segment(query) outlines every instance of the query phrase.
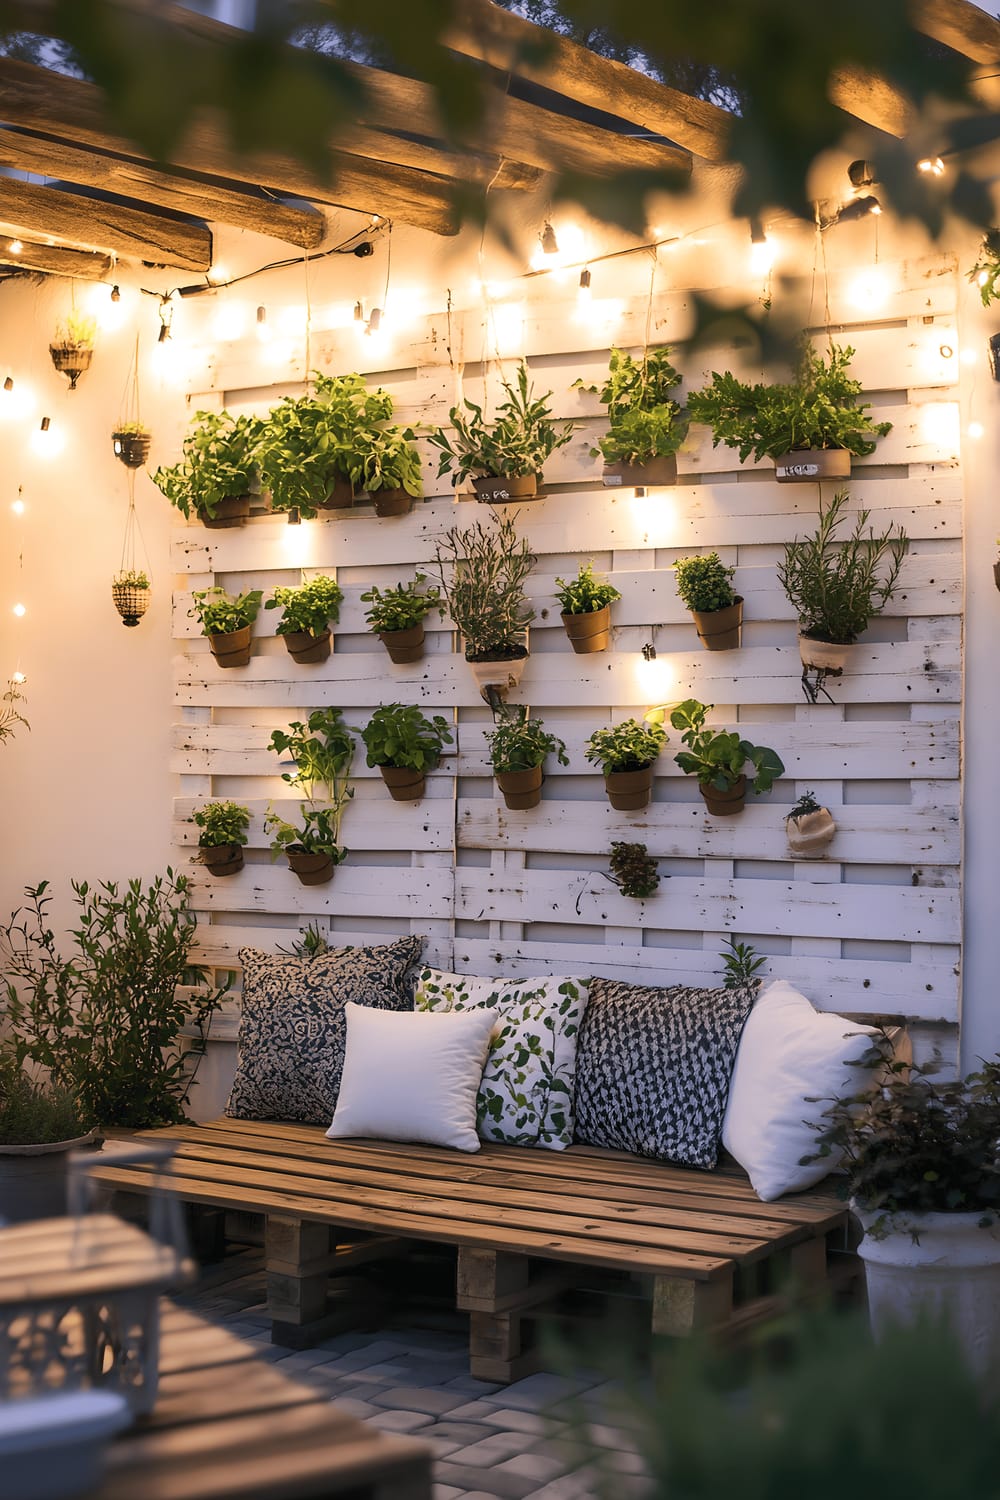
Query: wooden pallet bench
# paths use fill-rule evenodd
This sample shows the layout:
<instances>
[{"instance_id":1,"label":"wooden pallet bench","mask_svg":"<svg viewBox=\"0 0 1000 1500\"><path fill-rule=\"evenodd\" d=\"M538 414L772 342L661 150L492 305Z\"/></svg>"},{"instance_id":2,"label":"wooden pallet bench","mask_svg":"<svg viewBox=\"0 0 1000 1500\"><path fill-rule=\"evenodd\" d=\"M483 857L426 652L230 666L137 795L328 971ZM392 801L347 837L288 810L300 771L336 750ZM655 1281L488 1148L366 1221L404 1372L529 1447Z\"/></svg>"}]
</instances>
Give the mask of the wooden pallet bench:
<instances>
[{"instance_id":1,"label":"wooden pallet bench","mask_svg":"<svg viewBox=\"0 0 1000 1500\"><path fill-rule=\"evenodd\" d=\"M187 1202L264 1215L268 1302L275 1342L301 1346L332 1331L326 1305L331 1274L399 1248L399 1241L439 1241L457 1248L457 1305L470 1313L471 1371L479 1378L509 1382L538 1366L526 1336L530 1315L564 1289L585 1283L589 1269L616 1272L651 1290L653 1333L680 1336L702 1329L735 1330L773 1314L791 1284L809 1293L820 1292L848 1248L846 1206L825 1190L795 1195L770 1205L759 1202L743 1172L731 1166L704 1173L581 1145L562 1152L487 1144L474 1156L434 1147L377 1141L328 1141L318 1126L227 1120L145 1133L176 1140L173 1188ZM151 1182L145 1169L95 1165L93 1175L117 1188L144 1191Z\"/></svg>"}]
</instances>

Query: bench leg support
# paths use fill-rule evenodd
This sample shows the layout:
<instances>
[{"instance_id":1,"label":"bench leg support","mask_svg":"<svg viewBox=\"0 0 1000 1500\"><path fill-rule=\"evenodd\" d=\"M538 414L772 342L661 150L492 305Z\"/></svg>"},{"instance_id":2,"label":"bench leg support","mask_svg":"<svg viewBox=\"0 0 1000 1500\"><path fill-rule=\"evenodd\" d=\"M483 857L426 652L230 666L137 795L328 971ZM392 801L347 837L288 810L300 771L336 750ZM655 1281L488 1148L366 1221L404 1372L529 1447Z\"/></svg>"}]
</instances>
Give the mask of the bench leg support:
<instances>
[{"instance_id":1,"label":"bench leg support","mask_svg":"<svg viewBox=\"0 0 1000 1500\"><path fill-rule=\"evenodd\" d=\"M652 1319L653 1334L681 1337L723 1326L731 1318L733 1301L733 1282L731 1273L711 1281L694 1281L658 1274L654 1280Z\"/></svg>"},{"instance_id":2,"label":"bench leg support","mask_svg":"<svg viewBox=\"0 0 1000 1500\"><path fill-rule=\"evenodd\" d=\"M457 1306L470 1312L470 1372L476 1379L509 1383L539 1369L536 1352L526 1345L525 1321L520 1310L538 1301L537 1289L531 1285L528 1257L496 1251L459 1247L457 1272Z\"/></svg>"}]
</instances>

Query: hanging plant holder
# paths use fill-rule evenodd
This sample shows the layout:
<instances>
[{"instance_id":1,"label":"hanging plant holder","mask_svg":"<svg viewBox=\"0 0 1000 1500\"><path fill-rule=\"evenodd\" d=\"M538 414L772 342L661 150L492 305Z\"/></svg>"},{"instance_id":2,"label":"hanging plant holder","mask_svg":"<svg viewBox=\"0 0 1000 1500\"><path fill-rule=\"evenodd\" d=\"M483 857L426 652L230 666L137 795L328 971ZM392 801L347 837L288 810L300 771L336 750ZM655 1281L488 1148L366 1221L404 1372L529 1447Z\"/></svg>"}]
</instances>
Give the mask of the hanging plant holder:
<instances>
[{"instance_id":1,"label":"hanging plant holder","mask_svg":"<svg viewBox=\"0 0 1000 1500\"><path fill-rule=\"evenodd\" d=\"M116 430L112 435L113 450L115 455L128 469L141 469L148 461L151 443L151 434L144 432L139 433Z\"/></svg>"},{"instance_id":2,"label":"hanging plant holder","mask_svg":"<svg viewBox=\"0 0 1000 1500\"><path fill-rule=\"evenodd\" d=\"M69 376L69 390L75 390L80 376L90 368L93 352L91 347L66 343L52 343L49 347L50 356L56 371Z\"/></svg>"},{"instance_id":3,"label":"hanging plant holder","mask_svg":"<svg viewBox=\"0 0 1000 1500\"><path fill-rule=\"evenodd\" d=\"M111 587L113 602L126 627L136 627L148 609L151 598L151 590L147 580L146 584L136 583L136 578L142 579L146 578L146 574L129 570L114 576Z\"/></svg>"}]
</instances>

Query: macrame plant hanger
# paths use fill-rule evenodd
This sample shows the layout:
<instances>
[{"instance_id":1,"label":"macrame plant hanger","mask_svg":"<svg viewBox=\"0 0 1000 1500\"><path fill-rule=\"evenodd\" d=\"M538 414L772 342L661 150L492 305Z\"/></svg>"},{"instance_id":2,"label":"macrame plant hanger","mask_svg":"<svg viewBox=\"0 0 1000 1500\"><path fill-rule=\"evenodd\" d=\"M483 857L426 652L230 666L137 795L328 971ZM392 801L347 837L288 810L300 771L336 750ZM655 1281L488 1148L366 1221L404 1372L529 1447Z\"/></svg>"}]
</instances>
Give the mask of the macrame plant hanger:
<instances>
[{"instance_id":1,"label":"macrame plant hanger","mask_svg":"<svg viewBox=\"0 0 1000 1500\"><path fill-rule=\"evenodd\" d=\"M137 334L133 356L122 404L123 417L113 437L114 453L127 468L128 506L119 567L111 586L113 602L126 627L136 627L149 607L151 592L148 570L148 557L138 520L135 503L135 483L137 470L145 464L150 446L150 434L141 424L139 396L139 342ZM142 568L137 565L137 542L141 553Z\"/></svg>"}]
</instances>

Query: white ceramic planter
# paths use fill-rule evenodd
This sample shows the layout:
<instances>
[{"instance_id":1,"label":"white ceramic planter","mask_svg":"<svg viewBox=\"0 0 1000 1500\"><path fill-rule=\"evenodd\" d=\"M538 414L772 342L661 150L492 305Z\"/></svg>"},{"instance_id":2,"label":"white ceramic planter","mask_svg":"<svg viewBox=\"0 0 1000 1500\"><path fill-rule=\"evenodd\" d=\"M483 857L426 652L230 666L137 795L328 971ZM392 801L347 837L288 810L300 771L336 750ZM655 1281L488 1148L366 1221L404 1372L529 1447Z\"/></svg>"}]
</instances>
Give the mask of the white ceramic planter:
<instances>
[{"instance_id":1,"label":"white ceramic planter","mask_svg":"<svg viewBox=\"0 0 1000 1500\"><path fill-rule=\"evenodd\" d=\"M822 807L816 811L786 818L786 834L790 851L799 859L821 858L835 835L837 826L829 809Z\"/></svg>"},{"instance_id":2,"label":"white ceramic planter","mask_svg":"<svg viewBox=\"0 0 1000 1500\"><path fill-rule=\"evenodd\" d=\"M526 654L524 657L507 659L498 661L474 661L466 659L480 692L485 701L489 701L488 694L490 689L494 689L502 699L510 689L518 685L524 672L528 659Z\"/></svg>"},{"instance_id":3,"label":"white ceramic planter","mask_svg":"<svg viewBox=\"0 0 1000 1500\"><path fill-rule=\"evenodd\" d=\"M841 672L849 665L857 648L854 644L839 644L816 639L799 634L798 640L801 662L806 666L830 672Z\"/></svg>"}]
</instances>

